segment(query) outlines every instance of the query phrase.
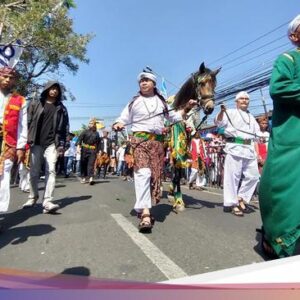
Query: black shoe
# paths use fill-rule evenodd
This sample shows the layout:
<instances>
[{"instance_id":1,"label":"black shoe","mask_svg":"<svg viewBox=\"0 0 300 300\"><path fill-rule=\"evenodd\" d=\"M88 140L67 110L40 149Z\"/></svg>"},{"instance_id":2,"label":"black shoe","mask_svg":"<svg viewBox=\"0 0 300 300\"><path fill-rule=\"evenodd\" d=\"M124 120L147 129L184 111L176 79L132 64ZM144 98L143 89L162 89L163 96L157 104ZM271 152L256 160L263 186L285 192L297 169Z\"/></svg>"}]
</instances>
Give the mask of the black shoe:
<instances>
[{"instance_id":1,"label":"black shoe","mask_svg":"<svg viewBox=\"0 0 300 300\"><path fill-rule=\"evenodd\" d=\"M223 212L227 213L231 213L233 208L232 206L223 206Z\"/></svg>"},{"instance_id":2,"label":"black shoe","mask_svg":"<svg viewBox=\"0 0 300 300\"><path fill-rule=\"evenodd\" d=\"M279 258L277 254L268 241L266 240L265 235L264 229L262 226L261 229L256 229L256 233L257 232L261 234L260 243L261 250L263 254L267 259L272 260L277 259Z\"/></svg>"}]
</instances>

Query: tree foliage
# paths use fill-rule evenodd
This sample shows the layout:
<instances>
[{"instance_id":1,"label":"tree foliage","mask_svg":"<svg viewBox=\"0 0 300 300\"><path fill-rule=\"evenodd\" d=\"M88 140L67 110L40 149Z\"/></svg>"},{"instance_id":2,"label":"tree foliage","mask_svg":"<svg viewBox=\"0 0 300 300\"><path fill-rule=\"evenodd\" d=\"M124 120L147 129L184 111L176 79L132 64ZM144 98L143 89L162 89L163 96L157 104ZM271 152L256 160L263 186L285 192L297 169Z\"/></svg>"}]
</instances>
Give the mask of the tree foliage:
<instances>
[{"instance_id":1,"label":"tree foliage","mask_svg":"<svg viewBox=\"0 0 300 300\"><path fill-rule=\"evenodd\" d=\"M2 24L2 30L0 30L1 45L13 44L18 40L20 40L24 49L21 59L16 68L21 73L19 88L24 95L31 95L33 91L37 89L42 78L58 76L63 71L67 70L75 75L79 67L79 62L88 63L87 52L86 48L93 36L92 34L80 34L73 31L73 20L68 16L69 9L75 7L75 2L72 0L45 0L41 1L37 0L24 0L20 1L12 0L1 0L0 9L0 27Z\"/></svg>"}]
</instances>

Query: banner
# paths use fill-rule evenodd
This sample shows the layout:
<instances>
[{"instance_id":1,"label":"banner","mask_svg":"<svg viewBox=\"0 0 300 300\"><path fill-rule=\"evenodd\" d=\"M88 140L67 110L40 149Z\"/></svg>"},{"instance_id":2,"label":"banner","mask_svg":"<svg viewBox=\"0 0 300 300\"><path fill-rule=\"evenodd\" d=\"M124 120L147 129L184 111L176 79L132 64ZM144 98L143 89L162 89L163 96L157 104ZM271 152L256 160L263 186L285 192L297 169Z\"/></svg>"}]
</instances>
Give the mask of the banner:
<instances>
[{"instance_id":1,"label":"banner","mask_svg":"<svg viewBox=\"0 0 300 300\"><path fill-rule=\"evenodd\" d=\"M160 89L161 93L166 100L168 98L167 91L166 83L164 78L162 76L161 87Z\"/></svg>"},{"instance_id":2,"label":"banner","mask_svg":"<svg viewBox=\"0 0 300 300\"><path fill-rule=\"evenodd\" d=\"M17 40L15 44L13 45L0 45L0 66L4 67L8 66L9 67L14 68L19 61L23 51L23 47L21 45L21 41Z\"/></svg>"}]
</instances>

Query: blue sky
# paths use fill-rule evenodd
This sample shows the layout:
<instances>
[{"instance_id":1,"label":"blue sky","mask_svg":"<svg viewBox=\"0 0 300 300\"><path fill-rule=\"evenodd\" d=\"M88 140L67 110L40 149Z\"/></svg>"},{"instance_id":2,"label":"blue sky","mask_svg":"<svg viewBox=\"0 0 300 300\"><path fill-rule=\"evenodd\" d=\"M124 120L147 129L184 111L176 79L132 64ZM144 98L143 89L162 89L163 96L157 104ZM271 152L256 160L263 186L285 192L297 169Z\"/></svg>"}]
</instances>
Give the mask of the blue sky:
<instances>
[{"instance_id":1,"label":"blue sky","mask_svg":"<svg viewBox=\"0 0 300 300\"><path fill-rule=\"evenodd\" d=\"M111 125L114 119L126 104L138 90L136 77L145 66L149 66L155 71L166 78L168 93L174 94L190 73L197 70L203 60L209 68L223 67L218 77L218 88L244 77L248 72L270 66L278 55L291 47L286 36L287 22L300 13L298 1L268 0L253 0L249 1L225 0L212 1L194 0L177 1L165 0L140 1L136 0L113 1L109 0L76 0L77 7L69 12L74 21L74 31L81 33L94 33L95 37L88 47L89 65L82 64L76 76L64 74L62 80L77 98L75 102L66 101L70 117L71 130L79 129L92 116L103 118L107 127ZM249 110L255 114L263 111L259 94L254 92ZM227 55L268 32L272 32L231 55ZM267 89L263 89L263 94L267 102L267 108L272 109ZM230 107L234 102L227 102Z\"/></svg>"}]
</instances>

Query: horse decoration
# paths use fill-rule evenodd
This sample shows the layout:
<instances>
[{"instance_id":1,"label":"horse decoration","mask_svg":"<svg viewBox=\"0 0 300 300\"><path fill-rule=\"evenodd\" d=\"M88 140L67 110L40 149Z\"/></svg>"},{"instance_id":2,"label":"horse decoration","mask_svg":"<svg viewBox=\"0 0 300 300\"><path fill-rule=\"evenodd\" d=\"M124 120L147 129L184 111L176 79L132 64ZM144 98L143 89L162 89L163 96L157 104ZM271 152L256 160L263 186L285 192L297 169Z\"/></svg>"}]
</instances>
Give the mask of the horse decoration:
<instances>
[{"instance_id":1,"label":"horse decoration","mask_svg":"<svg viewBox=\"0 0 300 300\"><path fill-rule=\"evenodd\" d=\"M177 213L184 210L185 208L180 186L183 168L188 167L188 159L190 158L189 149L190 138L196 131L196 115L198 108L190 111L186 119L186 120L171 125L170 143L171 153L171 164L173 167L172 183L169 190L168 197L173 206L173 210ZM192 74L188 80L183 84L179 91L175 96L171 96L167 101L175 110L177 110L184 106L190 99L194 99L198 101L200 107L206 116L212 113L214 108L214 92L216 85L216 76L219 72L221 68L213 71L205 67L204 62L200 66L198 71Z\"/></svg>"},{"instance_id":2,"label":"horse decoration","mask_svg":"<svg viewBox=\"0 0 300 300\"><path fill-rule=\"evenodd\" d=\"M103 168L103 177L105 180L107 171L110 161L110 158L108 154L106 152L102 152L100 151L97 155L94 166L95 174L98 178L100 178L101 168Z\"/></svg>"}]
</instances>

